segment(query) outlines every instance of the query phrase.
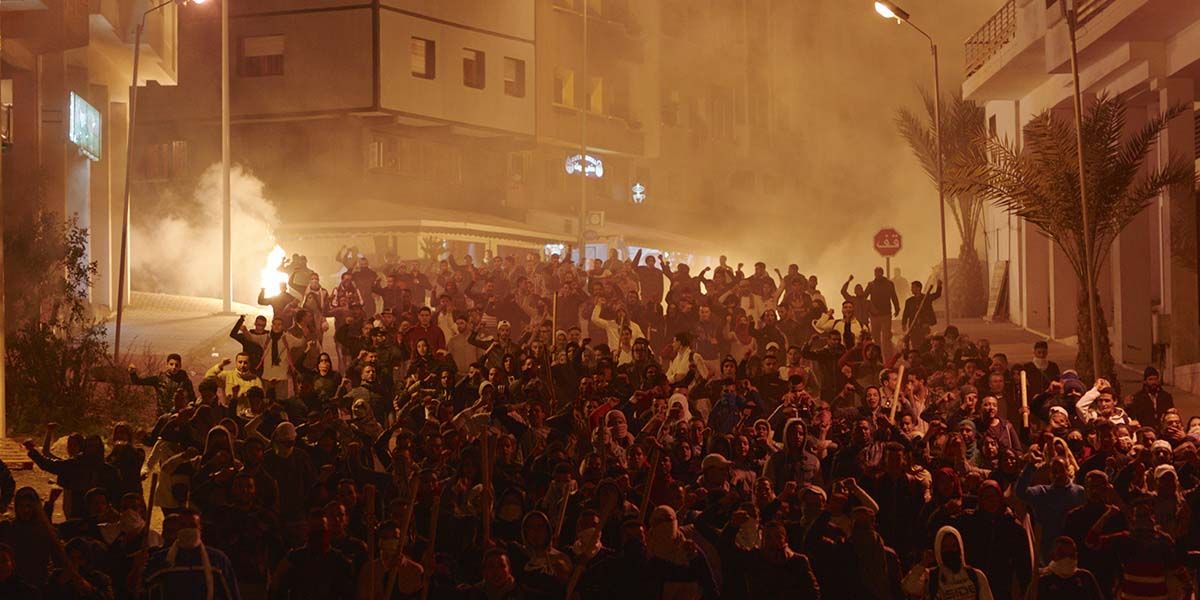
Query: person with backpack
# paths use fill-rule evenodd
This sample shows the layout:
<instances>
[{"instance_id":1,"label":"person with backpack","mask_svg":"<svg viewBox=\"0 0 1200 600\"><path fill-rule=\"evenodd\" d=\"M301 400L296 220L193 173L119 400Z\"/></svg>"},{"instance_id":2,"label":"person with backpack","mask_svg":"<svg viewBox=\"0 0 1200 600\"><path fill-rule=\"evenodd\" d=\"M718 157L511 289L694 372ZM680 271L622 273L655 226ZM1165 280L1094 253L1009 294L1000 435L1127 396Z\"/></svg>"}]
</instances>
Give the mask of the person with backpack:
<instances>
[{"instance_id":1,"label":"person with backpack","mask_svg":"<svg viewBox=\"0 0 1200 600\"><path fill-rule=\"evenodd\" d=\"M994 600L986 575L981 571L965 564L962 538L958 530L951 526L943 526L936 534L932 552L927 551L924 560L912 568L902 582L902 588L908 596L927 600Z\"/></svg>"}]
</instances>

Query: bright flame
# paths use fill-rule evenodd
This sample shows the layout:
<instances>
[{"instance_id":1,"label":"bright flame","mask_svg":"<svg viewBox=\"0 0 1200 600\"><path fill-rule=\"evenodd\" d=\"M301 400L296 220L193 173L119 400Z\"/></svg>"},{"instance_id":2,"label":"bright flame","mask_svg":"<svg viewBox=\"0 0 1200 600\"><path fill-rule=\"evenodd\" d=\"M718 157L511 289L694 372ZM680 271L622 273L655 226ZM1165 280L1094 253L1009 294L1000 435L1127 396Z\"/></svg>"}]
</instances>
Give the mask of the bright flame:
<instances>
[{"instance_id":1,"label":"bright flame","mask_svg":"<svg viewBox=\"0 0 1200 600\"><path fill-rule=\"evenodd\" d=\"M896 14L892 10L889 6L882 2L876 1L874 5L876 12L882 16L882 17L890 19L897 18Z\"/></svg>"},{"instance_id":2,"label":"bright flame","mask_svg":"<svg viewBox=\"0 0 1200 600\"><path fill-rule=\"evenodd\" d=\"M273 295L278 292L280 285L288 283L288 275L278 270L282 261L287 255L284 249L280 245L275 245L266 258L265 265L260 272L260 287L264 289L268 295Z\"/></svg>"}]
</instances>

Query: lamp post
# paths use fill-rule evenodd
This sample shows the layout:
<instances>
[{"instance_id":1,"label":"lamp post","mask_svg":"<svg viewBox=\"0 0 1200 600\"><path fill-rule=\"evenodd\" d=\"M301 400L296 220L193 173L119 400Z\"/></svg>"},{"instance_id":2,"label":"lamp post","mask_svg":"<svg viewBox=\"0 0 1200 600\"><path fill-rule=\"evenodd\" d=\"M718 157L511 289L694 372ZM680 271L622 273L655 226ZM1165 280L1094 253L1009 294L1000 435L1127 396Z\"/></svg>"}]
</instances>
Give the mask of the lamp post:
<instances>
[{"instance_id":1,"label":"lamp post","mask_svg":"<svg viewBox=\"0 0 1200 600\"><path fill-rule=\"evenodd\" d=\"M1073 95L1080 202L1084 247L1083 267L1085 271L1085 285L1088 302L1093 378L1101 378L1097 315L1095 280L1092 269L1093 251L1093 238L1090 226L1089 207L1087 199L1082 126L1082 101L1079 72L1076 33L1076 10L1073 3L1068 9L1068 0L1061 0L1059 4L1068 29L1070 48L1070 60L1073 83Z\"/></svg>"},{"instance_id":2,"label":"lamp post","mask_svg":"<svg viewBox=\"0 0 1200 600\"><path fill-rule=\"evenodd\" d=\"M946 237L944 176L944 159L942 133L942 126L940 118L941 106L940 75L937 45L929 34L911 22L909 14L894 3L888 0L881 0L874 3L875 11L883 17L907 24L928 40L932 56L934 75L934 123L936 142L937 164L937 185L938 189L941 245L943 273L945 278L943 296L946 314L946 325L951 324L950 283L950 274L948 268L948 255Z\"/></svg>"},{"instance_id":3,"label":"lamp post","mask_svg":"<svg viewBox=\"0 0 1200 600\"><path fill-rule=\"evenodd\" d=\"M139 85L139 71L141 40L148 15L171 4L183 6L190 3L202 4L207 0L166 0L145 10L141 16L135 30L132 67L132 82L129 92L128 128L122 220L122 229L119 268L117 308L113 357L114 363L119 362L121 336L125 298L129 241L131 182L135 133L137 92Z\"/></svg>"},{"instance_id":4,"label":"lamp post","mask_svg":"<svg viewBox=\"0 0 1200 600\"><path fill-rule=\"evenodd\" d=\"M221 145L222 153L222 271L222 313L227 315L232 313L232 298L233 294L231 215L232 211L231 190L230 120L229 51L229 16L228 7L230 0L220 0L221 8Z\"/></svg>"},{"instance_id":5,"label":"lamp post","mask_svg":"<svg viewBox=\"0 0 1200 600\"><path fill-rule=\"evenodd\" d=\"M591 95L588 64L589 51L588 44L588 0L580 0L582 16L582 66L581 70L584 92L580 109L581 123L581 136L580 141L581 151L580 192L578 244L581 265L586 271L587 265L586 251L587 203L587 160L588 156L587 143L587 124Z\"/></svg>"}]
</instances>

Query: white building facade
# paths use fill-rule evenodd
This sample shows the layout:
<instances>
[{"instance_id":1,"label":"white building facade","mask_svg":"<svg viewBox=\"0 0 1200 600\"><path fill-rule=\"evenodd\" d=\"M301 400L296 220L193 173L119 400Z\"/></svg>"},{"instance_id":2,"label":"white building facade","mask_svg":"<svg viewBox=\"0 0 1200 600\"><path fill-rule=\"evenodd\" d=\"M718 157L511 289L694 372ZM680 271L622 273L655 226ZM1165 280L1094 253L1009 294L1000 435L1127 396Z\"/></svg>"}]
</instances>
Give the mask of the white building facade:
<instances>
[{"instance_id":1,"label":"white building facade","mask_svg":"<svg viewBox=\"0 0 1200 600\"><path fill-rule=\"evenodd\" d=\"M1104 267L1099 289L1117 362L1138 370L1151 363L1163 369L1168 382L1195 391L1200 389L1200 357L1197 264L1197 211L1193 186L1178 186L1162 194L1120 234ZM1185 107L1184 114L1172 120L1146 159L1148 169L1163 163L1173 154L1194 162L1197 157L1196 83L1200 80L1200 2L1171 0L1074 0L1078 13L1078 55L1081 87L1085 104L1101 94L1119 97L1127 104L1127 130L1134 133L1151 117L1176 104ZM1074 118L1068 29L1058 0L1009 0L967 43L967 61L963 95L985 106L990 133L1020 145L1023 127L1037 115L1050 110L1069 123ZM1007 317L1013 322L1049 338L1070 342L1076 339L1078 285L1065 255L1034 226L993 207L988 210L984 224L989 265L993 272L1007 268Z\"/></svg>"}]
</instances>

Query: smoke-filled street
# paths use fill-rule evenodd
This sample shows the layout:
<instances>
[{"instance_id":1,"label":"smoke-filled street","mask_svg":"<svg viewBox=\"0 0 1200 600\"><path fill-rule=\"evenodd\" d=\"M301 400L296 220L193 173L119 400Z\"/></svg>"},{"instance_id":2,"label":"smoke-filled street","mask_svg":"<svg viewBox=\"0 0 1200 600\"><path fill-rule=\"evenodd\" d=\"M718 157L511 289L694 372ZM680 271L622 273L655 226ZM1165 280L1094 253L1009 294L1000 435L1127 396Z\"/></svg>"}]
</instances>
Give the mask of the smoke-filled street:
<instances>
[{"instance_id":1,"label":"smoke-filled street","mask_svg":"<svg viewBox=\"0 0 1200 600\"><path fill-rule=\"evenodd\" d=\"M91 0L0 0L0 251L4 368L0 377L0 598L18 600L698 600L775 598L893 600L1195 600L1200 586L1200 261L1196 166L1200 157L1200 4L1175 0L496 0Z\"/></svg>"}]
</instances>

